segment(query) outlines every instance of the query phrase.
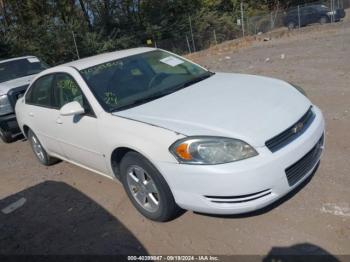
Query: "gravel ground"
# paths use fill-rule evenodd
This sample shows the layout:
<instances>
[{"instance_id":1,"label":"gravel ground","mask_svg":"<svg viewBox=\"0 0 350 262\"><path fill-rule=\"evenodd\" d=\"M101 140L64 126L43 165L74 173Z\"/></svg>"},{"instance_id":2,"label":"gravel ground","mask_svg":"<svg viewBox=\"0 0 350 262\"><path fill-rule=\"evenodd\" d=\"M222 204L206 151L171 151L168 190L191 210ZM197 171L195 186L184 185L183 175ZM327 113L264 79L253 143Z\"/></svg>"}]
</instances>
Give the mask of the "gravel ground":
<instances>
[{"instance_id":1,"label":"gravel ground","mask_svg":"<svg viewBox=\"0 0 350 262\"><path fill-rule=\"evenodd\" d=\"M131 253L168 254L236 254L309 253L350 254L350 160L350 73L350 20L333 25L307 27L292 33L285 33L280 38L272 33L269 41L247 41L247 45L239 48L227 43L191 56L195 61L215 71L248 73L265 75L290 81L305 88L311 100L323 110L327 125L325 154L315 175L295 193L268 209L248 215L239 216L217 217L187 212L169 223L155 223L144 218L133 208L120 184L64 162L48 168L38 164L26 140L8 144L0 143L0 210L17 200L25 198L24 205L10 214L0 213L0 254L108 254Z\"/></svg>"}]
</instances>

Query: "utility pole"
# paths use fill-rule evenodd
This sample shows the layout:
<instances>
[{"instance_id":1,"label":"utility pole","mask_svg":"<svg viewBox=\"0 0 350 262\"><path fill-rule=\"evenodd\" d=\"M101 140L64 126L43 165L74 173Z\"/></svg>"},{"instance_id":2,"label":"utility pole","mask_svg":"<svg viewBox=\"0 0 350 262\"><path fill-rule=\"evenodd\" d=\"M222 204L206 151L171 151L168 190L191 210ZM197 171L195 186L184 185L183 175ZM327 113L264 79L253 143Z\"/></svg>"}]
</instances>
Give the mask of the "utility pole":
<instances>
[{"instance_id":1,"label":"utility pole","mask_svg":"<svg viewBox=\"0 0 350 262\"><path fill-rule=\"evenodd\" d=\"M331 23L333 23L333 12L334 8L333 7L333 0L331 0L330 3L331 13L332 11L331 19Z\"/></svg>"},{"instance_id":2,"label":"utility pole","mask_svg":"<svg viewBox=\"0 0 350 262\"><path fill-rule=\"evenodd\" d=\"M215 45L219 44L217 42L216 32L214 28L213 32L215 44Z\"/></svg>"},{"instance_id":3,"label":"utility pole","mask_svg":"<svg viewBox=\"0 0 350 262\"><path fill-rule=\"evenodd\" d=\"M300 6L298 5L297 9L298 7L298 27L300 30L301 24L300 11Z\"/></svg>"},{"instance_id":4,"label":"utility pole","mask_svg":"<svg viewBox=\"0 0 350 262\"><path fill-rule=\"evenodd\" d=\"M191 20L191 16L189 14L189 22L191 35L193 48L193 52L196 52L196 49L194 39L193 33Z\"/></svg>"},{"instance_id":5,"label":"utility pole","mask_svg":"<svg viewBox=\"0 0 350 262\"><path fill-rule=\"evenodd\" d=\"M186 40L189 53L191 53L191 50L189 40L187 34L186 36Z\"/></svg>"},{"instance_id":6,"label":"utility pole","mask_svg":"<svg viewBox=\"0 0 350 262\"><path fill-rule=\"evenodd\" d=\"M331 7L332 14L331 18L333 19L331 19L334 24L335 20L335 9L336 11L335 3L336 5L335 0L332 0L331 3L332 9Z\"/></svg>"},{"instance_id":7,"label":"utility pole","mask_svg":"<svg viewBox=\"0 0 350 262\"><path fill-rule=\"evenodd\" d=\"M80 58L79 53L76 42L75 37L74 31L72 31L72 34L75 47L76 53L79 60Z\"/></svg>"},{"instance_id":8,"label":"utility pole","mask_svg":"<svg viewBox=\"0 0 350 262\"><path fill-rule=\"evenodd\" d=\"M270 14L270 29L273 30L274 26L273 13L272 11Z\"/></svg>"},{"instance_id":9,"label":"utility pole","mask_svg":"<svg viewBox=\"0 0 350 262\"><path fill-rule=\"evenodd\" d=\"M244 21L244 13L243 4L243 0L241 0L240 8L241 10L241 18L242 32L243 37L245 36Z\"/></svg>"},{"instance_id":10,"label":"utility pole","mask_svg":"<svg viewBox=\"0 0 350 262\"><path fill-rule=\"evenodd\" d=\"M152 37L154 42L154 48L157 48L157 44L154 33L152 33Z\"/></svg>"}]
</instances>

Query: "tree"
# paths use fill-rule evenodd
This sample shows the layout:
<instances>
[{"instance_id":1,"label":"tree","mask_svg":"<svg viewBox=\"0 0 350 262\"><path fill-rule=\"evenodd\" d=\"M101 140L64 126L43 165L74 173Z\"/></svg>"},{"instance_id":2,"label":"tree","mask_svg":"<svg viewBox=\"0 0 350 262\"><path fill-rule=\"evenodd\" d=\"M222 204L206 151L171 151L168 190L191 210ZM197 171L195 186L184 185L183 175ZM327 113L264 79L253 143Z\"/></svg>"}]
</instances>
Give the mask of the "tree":
<instances>
[{"instance_id":1,"label":"tree","mask_svg":"<svg viewBox=\"0 0 350 262\"><path fill-rule=\"evenodd\" d=\"M218 41L222 41L240 36L240 30L235 23L240 16L239 8L241 0L102 0L25 0L0 0L0 57L7 57L28 54L37 55L53 65L76 59L76 54L72 34L74 32L81 57L114 50L146 45L146 40L151 39L161 47L183 53L187 48L186 36L190 37L189 16L191 17L194 36L197 45L200 50L213 44L214 30ZM245 11L249 15L254 15L261 11L273 10L279 1L259 0L244 0ZM286 6L299 2L298 0L283 1Z\"/></svg>"}]
</instances>

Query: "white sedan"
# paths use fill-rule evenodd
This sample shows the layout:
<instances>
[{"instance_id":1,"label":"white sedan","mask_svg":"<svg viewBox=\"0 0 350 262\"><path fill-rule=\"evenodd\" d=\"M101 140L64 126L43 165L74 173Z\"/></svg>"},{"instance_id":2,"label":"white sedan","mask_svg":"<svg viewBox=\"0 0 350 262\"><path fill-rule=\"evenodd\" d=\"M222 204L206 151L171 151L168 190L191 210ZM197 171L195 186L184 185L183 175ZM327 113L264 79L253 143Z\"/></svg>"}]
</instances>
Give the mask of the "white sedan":
<instances>
[{"instance_id":1,"label":"white sedan","mask_svg":"<svg viewBox=\"0 0 350 262\"><path fill-rule=\"evenodd\" d=\"M324 140L324 119L319 108L311 103L300 88L279 80L259 76L211 72L198 65L167 51L150 48L137 48L89 57L45 70L33 80L24 97L17 102L16 111L20 127L28 139L38 160L46 166L55 163L60 159L67 161L107 177L121 181L132 203L145 216L156 221L165 221L174 217L181 208L205 213L220 214L233 214L249 212L267 206L295 188L313 172L320 161Z\"/></svg>"}]
</instances>

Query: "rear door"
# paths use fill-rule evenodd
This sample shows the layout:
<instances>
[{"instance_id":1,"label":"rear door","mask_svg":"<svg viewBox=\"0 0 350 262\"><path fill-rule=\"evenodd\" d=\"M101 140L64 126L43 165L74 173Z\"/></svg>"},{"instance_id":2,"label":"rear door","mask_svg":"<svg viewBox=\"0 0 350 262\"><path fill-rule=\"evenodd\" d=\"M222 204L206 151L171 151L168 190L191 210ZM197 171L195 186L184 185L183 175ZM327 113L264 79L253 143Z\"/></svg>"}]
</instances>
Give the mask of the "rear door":
<instances>
[{"instance_id":1,"label":"rear door","mask_svg":"<svg viewBox=\"0 0 350 262\"><path fill-rule=\"evenodd\" d=\"M25 98L25 102L27 106L27 112L30 123L30 127L37 136L43 145L45 149L48 153L52 153L62 155L62 151L58 143L57 136L58 131L57 130L55 120L59 114L58 110L53 105L52 86L54 78L54 74L49 74L41 77L36 80L31 86L27 93Z\"/></svg>"}]
</instances>

